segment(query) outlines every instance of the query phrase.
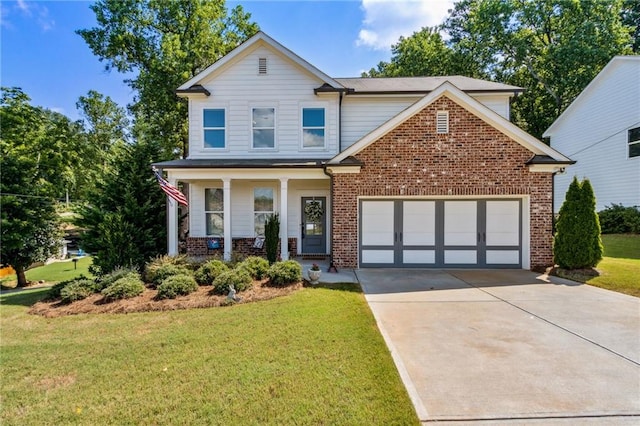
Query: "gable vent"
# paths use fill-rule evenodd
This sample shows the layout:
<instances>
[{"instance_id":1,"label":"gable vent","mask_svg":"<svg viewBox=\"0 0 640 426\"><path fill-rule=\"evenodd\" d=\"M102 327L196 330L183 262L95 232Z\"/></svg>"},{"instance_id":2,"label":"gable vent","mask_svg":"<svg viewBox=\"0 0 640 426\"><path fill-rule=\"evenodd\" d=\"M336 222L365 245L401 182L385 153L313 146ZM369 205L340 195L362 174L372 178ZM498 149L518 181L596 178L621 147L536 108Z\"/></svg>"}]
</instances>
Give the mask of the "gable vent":
<instances>
[{"instance_id":1,"label":"gable vent","mask_svg":"<svg viewBox=\"0 0 640 426\"><path fill-rule=\"evenodd\" d=\"M436 117L436 133L439 134L445 134L449 133L449 116L448 111L438 111Z\"/></svg>"},{"instance_id":2,"label":"gable vent","mask_svg":"<svg viewBox=\"0 0 640 426\"><path fill-rule=\"evenodd\" d=\"M258 65L258 73L261 75L266 75L267 73L267 58L259 58Z\"/></svg>"}]
</instances>

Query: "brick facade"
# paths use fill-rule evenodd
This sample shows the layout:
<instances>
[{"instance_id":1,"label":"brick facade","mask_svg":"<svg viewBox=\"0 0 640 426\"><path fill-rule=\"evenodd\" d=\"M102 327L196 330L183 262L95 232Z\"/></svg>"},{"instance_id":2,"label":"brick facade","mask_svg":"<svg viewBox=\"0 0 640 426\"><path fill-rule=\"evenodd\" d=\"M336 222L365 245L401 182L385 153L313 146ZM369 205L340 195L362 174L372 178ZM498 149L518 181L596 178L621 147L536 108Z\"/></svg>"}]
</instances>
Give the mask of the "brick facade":
<instances>
[{"instance_id":1,"label":"brick facade","mask_svg":"<svg viewBox=\"0 0 640 426\"><path fill-rule=\"evenodd\" d=\"M357 267L358 251L358 196L398 197L481 196L530 195L530 265L533 270L552 264L552 173L530 172L525 162L534 154L446 97L442 97L426 107L393 130L358 153L356 157L364 163L360 173L336 174L333 178L333 205L332 214L333 236L333 260L337 267ZM436 111L449 111L449 134L435 134Z\"/></svg>"},{"instance_id":2,"label":"brick facade","mask_svg":"<svg viewBox=\"0 0 640 426\"><path fill-rule=\"evenodd\" d=\"M186 244L187 255L194 256L202 256L209 255L222 257L224 250L224 239L219 238L220 248L211 250L207 250L207 241L213 237L187 237ZM255 240L254 238L232 238L232 251L233 255L254 256L266 257L266 253L265 248L257 249L253 247ZM290 257L297 253L297 238L288 238L289 249ZM280 242L278 245L278 256L280 256Z\"/></svg>"}]
</instances>

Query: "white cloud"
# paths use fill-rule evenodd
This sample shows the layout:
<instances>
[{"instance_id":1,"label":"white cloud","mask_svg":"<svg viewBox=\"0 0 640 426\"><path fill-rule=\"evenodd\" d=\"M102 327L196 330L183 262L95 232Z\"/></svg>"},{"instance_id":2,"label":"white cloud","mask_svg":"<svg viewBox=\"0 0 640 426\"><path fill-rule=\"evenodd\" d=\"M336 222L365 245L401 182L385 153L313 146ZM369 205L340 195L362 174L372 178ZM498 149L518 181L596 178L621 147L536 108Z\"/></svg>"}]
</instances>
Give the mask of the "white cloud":
<instances>
[{"instance_id":1,"label":"white cloud","mask_svg":"<svg viewBox=\"0 0 640 426\"><path fill-rule=\"evenodd\" d=\"M358 46L365 46L377 50L389 50L392 44L396 44L400 36L408 36L423 27L431 27L441 24L448 15L448 10L453 8L453 0L362 0L361 8L363 9L365 16L356 44Z\"/></svg>"},{"instance_id":2,"label":"white cloud","mask_svg":"<svg viewBox=\"0 0 640 426\"><path fill-rule=\"evenodd\" d=\"M23 16L35 19L42 31L48 31L54 28L55 22L49 15L49 9L40 2L32 1L18 0L14 6L14 10L18 10ZM2 7L2 25L9 28L12 27L11 23L8 19L10 13L7 7Z\"/></svg>"}]
</instances>

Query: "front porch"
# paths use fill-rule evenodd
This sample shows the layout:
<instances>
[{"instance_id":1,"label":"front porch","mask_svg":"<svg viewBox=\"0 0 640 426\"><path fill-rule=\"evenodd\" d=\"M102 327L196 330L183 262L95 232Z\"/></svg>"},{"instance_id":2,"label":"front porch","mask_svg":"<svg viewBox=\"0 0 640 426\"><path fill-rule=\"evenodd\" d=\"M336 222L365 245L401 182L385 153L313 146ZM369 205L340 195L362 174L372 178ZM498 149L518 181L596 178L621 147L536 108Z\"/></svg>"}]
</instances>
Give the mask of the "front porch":
<instances>
[{"instance_id":1,"label":"front porch","mask_svg":"<svg viewBox=\"0 0 640 426\"><path fill-rule=\"evenodd\" d=\"M168 173L168 181L175 186L183 182L189 201L187 231L183 242L178 239L178 206L174 203L168 207L168 254L179 253L179 241L188 255L198 256L217 254L226 259L231 259L234 253L245 255L264 255L264 248L255 239L264 236L264 223L269 215L278 214L280 222L279 256L284 260L294 256L305 254L330 255L331 217L330 179L324 172L321 164L306 162L286 167L254 168L196 168L184 167L174 168L163 165ZM215 239L214 247L207 247L207 241ZM180 215L185 217L185 212L181 210Z\"/></svg>"}]
</instances>

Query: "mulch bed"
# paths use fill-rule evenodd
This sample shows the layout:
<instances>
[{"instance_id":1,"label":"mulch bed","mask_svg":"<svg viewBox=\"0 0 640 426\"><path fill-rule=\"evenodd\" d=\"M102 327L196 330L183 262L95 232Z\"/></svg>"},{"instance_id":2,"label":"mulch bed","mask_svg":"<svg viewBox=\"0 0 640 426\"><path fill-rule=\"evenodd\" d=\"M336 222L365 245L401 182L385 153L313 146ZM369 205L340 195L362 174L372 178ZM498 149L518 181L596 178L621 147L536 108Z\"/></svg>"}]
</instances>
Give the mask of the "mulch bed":
<instances>
[{"instance_id":1,"label":"mulch bed","mask_svg":"<svg viewBox=\"0 0 640 426\"><path fill-rule=\"evenodd\" d=\"M600 272L594 268L590 268L570 270L563 269L557 266L553 266L555 267L549 269L548 274L575 281L582 282L586 282L592 278L599 276Z\"/></svg>"},{"instance_id":2,"label":"mulch bed","mask_svg":"<svg viewBox=\"0 0 640 426\"><path fill-rule=\"evenodd\" d=\"M212 295L212 286L199 286L197 291L186 296L180 296L175 299L156 300L157 290L147 288L141 295L131 299L127 299L110 302L105 302L101 294L94 294L85 299L68 304L62 303L58 300L47 300L38 302L30 308L29 313L50 318L68 315L100 313L128 313L214 307L226 305L226 296ZM251 289L238 294L241 299L238 303L246 303L267 300L293 293L303 287L302 282L285 287L269 287L266 279L262 281L255 281Z\"/></svg>"}]
</instances>

